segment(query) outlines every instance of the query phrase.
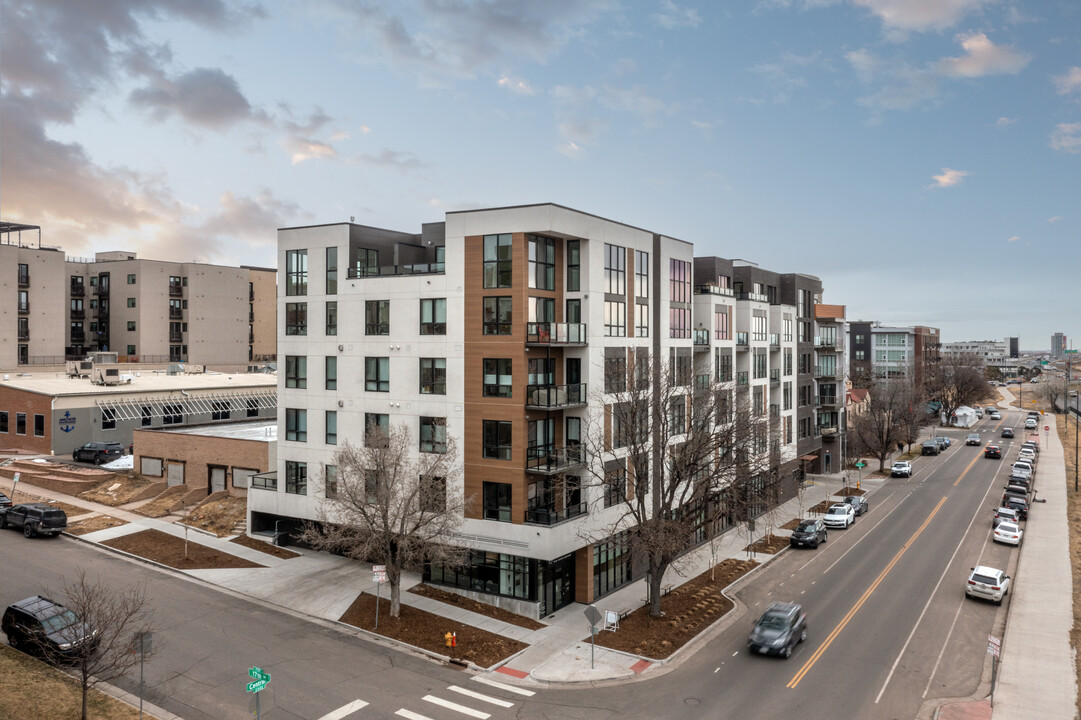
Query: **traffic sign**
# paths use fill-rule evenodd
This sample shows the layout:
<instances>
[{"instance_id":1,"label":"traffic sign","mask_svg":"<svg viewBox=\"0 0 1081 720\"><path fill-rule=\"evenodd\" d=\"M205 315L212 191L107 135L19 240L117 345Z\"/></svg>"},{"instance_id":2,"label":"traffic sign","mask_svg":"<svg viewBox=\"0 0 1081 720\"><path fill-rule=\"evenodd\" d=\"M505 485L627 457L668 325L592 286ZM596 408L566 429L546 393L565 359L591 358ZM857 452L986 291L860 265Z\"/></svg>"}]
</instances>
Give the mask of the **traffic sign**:
<instances>
[{"instance_id":1,"label":"traffic sign","mask_svg":"<svg viewBox=\"0 0 1081 720\"><path fill-rule=\"evenodd\" d=\"M866 463L865 463L861 461L855 463L855 467L860 468L866 467Z\"/></svg>"},{"instance_id":2,"label":"traffic sign","mask_svg":"<svg viewBox=\"0 0 1081 720\"><path fill-rule=\"evenodd\" d=\"M589 605L583 611L585 616L589 622L591 627L595 630L602 618L601 612L593 605Z\"/></svg>"},{"instance_id":3,"label":"traffic sign","mask_svg":"<svg viewBox=\"0 0 1081 720\"><path fill-rule=\"evenodd\" d=\"M1044 428L1045 432L1049 432L1050 427L1048 426L1050 425L1045 425Z\"/></svg>"},{"instance_id":4,"label":"traffic sign","mask_svg":"<svg viewBox=\"0 0 1081 720\"><path fill-rule=\"evenodd\" d=\"M386 565L373 565L372 571L373 573L372 582L379 583L387 582Z\"/></svg>"},{"instance_id":5,"label":"traffic sign","mask_svg":"<svg viewBox=\"0 0 1081 720\"><path fill-rule=\"evenodd\" d=\"M264 689L271 681L271 674L256 666L249 669L248 673L250 677L254 678L254 681L247 684L246 688L247 692L252 692L257 693Z\"/></svg>"},{"instance_id":6,"label":"traffic sign","mask_svg":"<svg viewBox=\"0 0 1081 720\"><path fill-rule=\"evenodd\" d=\"M246 691L248 692L257 693L261 691L266 687L267 683L266 681L258 680L248 683L246 686Z\"/></svg>"}]
</instances>

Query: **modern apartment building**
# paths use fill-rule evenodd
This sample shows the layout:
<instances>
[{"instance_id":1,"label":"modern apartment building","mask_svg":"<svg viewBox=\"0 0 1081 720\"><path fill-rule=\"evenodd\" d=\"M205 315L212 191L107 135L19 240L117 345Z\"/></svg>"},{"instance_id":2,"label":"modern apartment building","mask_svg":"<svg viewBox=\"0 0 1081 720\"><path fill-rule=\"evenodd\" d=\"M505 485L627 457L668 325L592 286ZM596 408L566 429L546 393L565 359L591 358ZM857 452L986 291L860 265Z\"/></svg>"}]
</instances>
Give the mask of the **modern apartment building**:
<instances>
[{"instance_id":1,"label":"modern apartment building","mask_svg":"<svg viewBox=\"0 0 1081 720\"><path fill-rule=\"evenodd\" d=\"M813 305L814 319L814 339L816 392L815 397L815 436L820 437L822 446L818 465L822 470L836 472L842 469L844 438L847 426L846 412L847 368L845 344L846 334L845 306L817 303Z\"/></svg>"},{"instance_id":2,"label":"modern apartment building","mask_svg":"<svg viewBox=\"0 0 1081 720\"><path fill-rule=\"evenodd\" d=\"M1015 359L1019 358L1019 337L1013 336L1015 337L1008 337L1007 340L1009 344L1009 353L1008 358Z\"/></svg>"},{"instance_id":3,"label":"modern apartment building","mask_svg":"<svg viewBox=\"0 0 1081 720\"><path fill-rule=\"evenodd\" d=\"M101 252L92 259L67 258L62 250L41 245L39 227L5 224L0 227L0 289L10 300L0 303L0 368L11 370L24 366L62 365L67 359L80 359L94 351L115 351L122 362L164 363L187 362L218 367L240 367L250 362L275 358L275 269L144 260L129 252Z\"/></svg>"},{"instance_id":4,"label":"modern apartment building","mask_svg":"<svg viewBox=\"0 0 1081 720\"><path fill-rule=\"evenodd\" d=\"M913 375L917 384L921 383L928 369L938 361L941 355L939 329L925 326L902 327L886 326L866 321L853 321L848 324L848 344L850 352L850 371L853 377L862 380L890 379L903 378Z\"/></svg>"},{"instance_id":5,"label":"modern apartment building","mask_svg":"<svg viewBox=\"0 0 1081 720\"><path fill-rule=\"evenodd\" d=\"M572 602L591 602L637 577L641 570L614 539L598 536L618 520L622 510L587 480L586 464L621 461L617 443L601 457L588 457L586 434L608 426L619 379L646 357L676 368L688 387L711 378L730 385L738 404L771 425L771 481L782 485L781 498L794 493L799 471L817 460L814 300L822 291L816 277L776 275L744 261L694 257L691 243L557 205L543 204L446 213L444 222L424 224L416 235L346 223L279 229L279 386L279 441L276 472L255 478L249 496L249 528L258 532L285 523L317 519L325 498L316 479L334 475L338 439L362 445L366 427L408 427L419 452L438 452L450 439L459 450L464 496L475 499L453 541L471 547L471 563L465 570L429 569L425 578L533 616L545 616ZM810 359L797 371L800 319L806 319L805 345ZM797 419L807 417L806 439L799 436ZM805 378L809 388L802 404L799 387Z\"/></svg>"},{"instance_id":6,"label":"modern apartment building","mask_svg":"<svg viewBox=\"0 0 1081 720\"><path fill-rule=\"evenodd\" d=\"M1065 356L1065 352L1067 348L1067 337L1064 333L1056 332L1051 336L1051 358L1061 358Z\"/></svg>"},{"instance_id":7,"label":"modern apartment building","mask_svg":"<svg viewBox=\"0 0 1081 720\"><path fill-rule=\"evenodd\" d=\"M977 358L987 367L1000 367L1009 364L1010 348L1008 340L983 340L981 341L960 341L942 344L942 354L963 355Z\"/></svg>"}]
</instances>

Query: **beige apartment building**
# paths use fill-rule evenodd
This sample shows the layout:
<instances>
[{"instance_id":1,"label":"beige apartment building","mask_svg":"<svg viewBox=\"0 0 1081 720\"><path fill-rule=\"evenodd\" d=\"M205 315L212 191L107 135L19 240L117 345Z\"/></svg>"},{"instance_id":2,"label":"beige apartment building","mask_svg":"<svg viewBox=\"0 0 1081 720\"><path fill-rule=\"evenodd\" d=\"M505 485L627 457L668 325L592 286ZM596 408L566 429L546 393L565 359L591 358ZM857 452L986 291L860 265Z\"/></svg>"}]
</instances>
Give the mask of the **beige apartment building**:
<instances>
[{"instance_id":1,"label":"beige apartment building","mask_svg":"<svg viewBox=\"0 0 1081 720\"><path fill-rule=\"evenodd\" d=\"M121 363L190 363L219 368L238 368L276 358L276 273L275 269L161 261L138 258L134 252L116 251L99 253L92 259L67 257L61 249L42 245L40 227L0 222L0 297L9 299L0 300L0 369L15 370L25 367L57 366L96 351L116 352Z\"/></svg>"}]
</instances>

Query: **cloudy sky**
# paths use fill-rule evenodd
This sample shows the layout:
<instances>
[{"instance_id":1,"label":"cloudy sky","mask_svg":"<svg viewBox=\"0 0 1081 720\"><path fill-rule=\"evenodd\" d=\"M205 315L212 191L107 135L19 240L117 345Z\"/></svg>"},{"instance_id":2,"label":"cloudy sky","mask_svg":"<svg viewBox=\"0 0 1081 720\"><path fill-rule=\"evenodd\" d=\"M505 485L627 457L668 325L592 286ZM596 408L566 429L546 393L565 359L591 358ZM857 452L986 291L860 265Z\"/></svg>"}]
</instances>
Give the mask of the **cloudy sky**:
<instances>
[{"instance_id":1,"label":"cloudy sky","mask_svg":"<svg viewBox=\"0 0 1081 720\"><path fill-rule=\"evenodd\" d=\"M824 301L848 305L848 318L940 326L945 341L1020 336L1023 349L1049 348L1052 331L1081 339L1078 303L1081 266L1081 5L1075 0L701 0L247 0L0 0L0 217L41 226L43 242L79 257L110 249L136 250L142 257L273 266L276 227L347 220L414 233L449 210L551 201L696 243L697 253L749 259L775 271L818 274L826 286Z\"/></svg>"}]
</instances>

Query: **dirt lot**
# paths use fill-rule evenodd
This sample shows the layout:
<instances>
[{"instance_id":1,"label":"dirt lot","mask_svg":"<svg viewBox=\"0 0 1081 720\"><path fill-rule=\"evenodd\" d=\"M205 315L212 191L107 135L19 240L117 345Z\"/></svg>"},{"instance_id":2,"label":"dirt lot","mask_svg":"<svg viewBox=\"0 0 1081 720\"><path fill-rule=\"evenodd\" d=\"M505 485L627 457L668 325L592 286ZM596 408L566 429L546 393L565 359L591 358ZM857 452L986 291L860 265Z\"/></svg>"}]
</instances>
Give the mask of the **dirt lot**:
<instances>
[{"instance_id":1,"label":"dirt lot","mask_svg":"<svg viewBox=\"0 0 1081 720\"><path fill-rule=\"evenodd\" d=\"M376 596L363 592L341 617L339 621L452 658L470 661L481 667L488 668L527 647L525 643L469 626L402 604L399 618L390 618L390 601L386 598L379 598L379 628L375 629L375 618ZM457 647L451 648L446 647L444 637L447 632L457 632Z\"/></svg>"},{"instance_id":2,"label":"dirt lot","mask_svg":"<svg viewBox=\"0 0 1081 720\"><path fill-rule=\"evenodd\" d=\"M178 569L258 568L262 566L244 559L201 545L194 541L186 543L183 539L153 529L149 529L102 542L102 544Z\"/></svg>"},{"instance_id":3,"label":"dirt lot","mask_svg":"<svg viewBox=\"0 0 1081 720\"><path fill-rule=\"evenodd\" d=\"M81 716L81 688L73 679L50 666L4 645L0 645L0 719L47 718L51 720L78 720ZM137 709L96 691L91 691L88 697L88 714L95 720L135 720L140 716ZM154 718L144 711L143 718Z\"/></svg>"},{"instance_id":4,"label":"dirt lot","mask_svg":"<svg viewBox=\"0 0 1081 720\"><path fill-rule=\"evenodd\" d=\"M135 473L116 476L118 477L104 482L97 486L80 494L81 498L95 502L116 507L131 502L136 498L148 487L157 481Z\"/></svg>"},{"instance_id":5,"label":"dirt lot","mask_svg":"<svg viewBox=\"0 0 1081 720\"><path fill-rule=\"evenodd\" d=\"M598 633L595 643L614 649L656 659L665 659L733 608L733 602L721 594L722 589L757 566L756 561L728 559L718 564L715 569L715 578L711 579L711 571L707 571L680 586L661 598L661 609L666 615L661 618L651 618L648 613L649 607L644 605L621 619L618 631Z\"/></svg>"},{"instance_id":6,"label":"dirt lot","mask_svg":"<svg viewBox=\"0 0 1081 720\"><path fill-rule=\"evenodd\" d=\"M127 521L103 515L97 515L68 525L67 532L76 535L82 535L99 530L126 525Z\"/></svg>"},{"instance_id":7,"label":"dirt lot","mask_svg":"<svg viewBox=\"0 0 1081 720\"><path fill-rule=\"evenodd\" d=\"M246 517L246 498L228 496L229 497L208 498L187 512L183 523L214 533L220 537L231 534L236 525Z\"/></svg>"},{"instance_id":8,"label":"dirt lot","mask_svg":"<svg viewBox=\"0 0 1081 720\"><path fill-rule=\"evenodd\" d=\"M299 556L299 554L289 550L276 546L264 541L251 538L246 535L239 535L230 541L239 545L260 551L273 556L284 559L291 559Z\"/></svg>"}]
</instances>

